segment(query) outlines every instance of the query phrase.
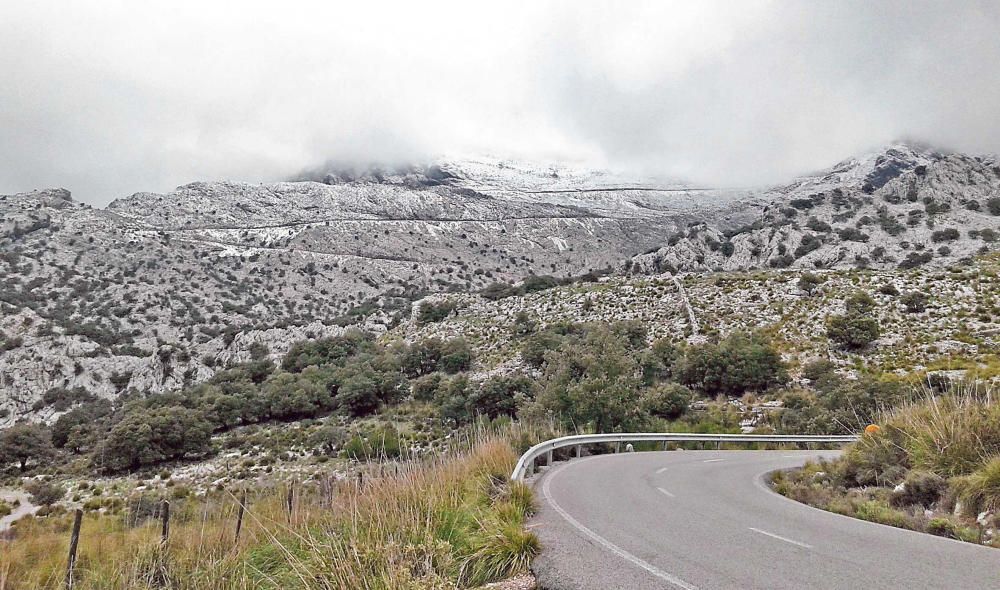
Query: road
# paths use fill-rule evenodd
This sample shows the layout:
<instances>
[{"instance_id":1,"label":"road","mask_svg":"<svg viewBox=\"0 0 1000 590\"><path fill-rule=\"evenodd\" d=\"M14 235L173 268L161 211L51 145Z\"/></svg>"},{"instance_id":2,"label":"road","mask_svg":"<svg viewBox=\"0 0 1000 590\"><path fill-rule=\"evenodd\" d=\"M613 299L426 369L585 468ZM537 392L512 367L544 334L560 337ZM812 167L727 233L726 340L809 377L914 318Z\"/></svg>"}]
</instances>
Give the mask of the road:
<instances>
[{"instance_id":1,"label":"road","mask_svg":"<svg viewBox=\"0 0 1000 590\"><path fill-rule=\"evenodd\" d=\"M534 483L541 508L531 523L544 548L532 567L543 590L748 589L775 590L893 588L918 589L973 589L1000 588L1000 550L988 548L848 518L803 505L772 492L763 482L763 475L772 470L800 465L810 458L836 455L836 451L673 451L594 456L573 460L549 470Z\"/></svg>"}]
</instances>

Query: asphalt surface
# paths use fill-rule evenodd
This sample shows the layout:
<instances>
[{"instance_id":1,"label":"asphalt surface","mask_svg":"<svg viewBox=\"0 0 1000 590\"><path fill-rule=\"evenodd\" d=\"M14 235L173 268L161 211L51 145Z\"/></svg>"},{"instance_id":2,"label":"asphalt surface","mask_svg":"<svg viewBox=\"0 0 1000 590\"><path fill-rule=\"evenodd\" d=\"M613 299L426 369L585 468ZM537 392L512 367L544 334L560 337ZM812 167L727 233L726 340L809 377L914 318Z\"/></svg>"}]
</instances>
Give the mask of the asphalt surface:
<instances>
[{"instance_id":1,"label":"asphalt surface","mask_svg":"<svg viewBox=\"0 0 1000 590\"><path fill-rule=\"evenodd\" d=\"M833 514L792 501L769 490L762 479L769 471L801 465L809 458L837 455L832 451L671 451L596 456L577 459L553 467L534 482L541 509L531 523L544 548L532 567L542 590L749 589L975 589L1000 588L1000 550L889 527Z\"/></svg>"}]
</instances>

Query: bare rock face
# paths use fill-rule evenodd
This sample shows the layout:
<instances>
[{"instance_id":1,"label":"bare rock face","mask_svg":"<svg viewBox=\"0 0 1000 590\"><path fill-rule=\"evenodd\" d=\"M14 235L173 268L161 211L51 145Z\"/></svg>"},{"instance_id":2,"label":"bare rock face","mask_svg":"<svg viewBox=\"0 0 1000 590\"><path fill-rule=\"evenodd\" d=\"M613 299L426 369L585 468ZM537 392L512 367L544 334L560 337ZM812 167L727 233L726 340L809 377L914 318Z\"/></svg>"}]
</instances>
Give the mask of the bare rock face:
<instances>
[{"instance_id":1,"label":"bare rock face","mask_svg":"<svg viewBox=\"0 0 1000 590\"><path fill-rule=\"evenodd\" d=\"M162 392L202 381L228 364L266 356L277 359L294 341L337 334L353 323L379 333L409 317L412 302L432 293L476 291L494 282L517 282L532 274L571 277L625 266L632 272L750 268L758 266L941 265L969 255L996 238L997 218L989 211L1000 181L1000 170L994 160L895 146L777 188L755 191L693 187L674 180L629 177L599 170L482 158L436 162L430 166L395 169L322 170L300 181L265 184L196 181L167 194L137 193L98 210L73 201L63 188L0 197L0 428L23 416L51 420L55 411L37 403L48 389L81 387L98 396L113 397L125 391Z\"/></svg>"}]
</instances>

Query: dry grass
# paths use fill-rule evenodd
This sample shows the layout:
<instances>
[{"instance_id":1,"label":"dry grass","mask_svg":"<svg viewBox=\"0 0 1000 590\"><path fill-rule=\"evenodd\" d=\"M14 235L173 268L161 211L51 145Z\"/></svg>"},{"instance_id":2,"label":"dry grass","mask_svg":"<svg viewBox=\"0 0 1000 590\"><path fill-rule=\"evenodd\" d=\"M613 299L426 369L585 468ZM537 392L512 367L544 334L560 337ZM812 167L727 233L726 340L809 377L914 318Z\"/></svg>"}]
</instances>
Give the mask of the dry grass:
<instances>
[{"instance_id":1,"label":"dry grass","mask_svg":"<svg viewBox=\"0 0 1000 590\"><path fill-rule=\"evenodd\" d=\"M312 481L302 485L290 516L283 489L251 492L240 540L234 544L236 496L221 492L208 498L186 501L173 508L169 544L161 547L157 522L131 526L126 511L119 515L87 515L83 524L75 588L262 589L429 589L470 587L523 572L538 549L537 538L522 525L533 504L530 489L508 483L507 478L523 445L549 433L533 432L520 427L508 427L499 432L480 428L443 457L401 463L399 471L381 478L370 472L361 488L356 480L323 487ZM70 517L22 520L13 541L0 542L0 590L61 588L65 573Z\"/></svg>"}]
</instances>

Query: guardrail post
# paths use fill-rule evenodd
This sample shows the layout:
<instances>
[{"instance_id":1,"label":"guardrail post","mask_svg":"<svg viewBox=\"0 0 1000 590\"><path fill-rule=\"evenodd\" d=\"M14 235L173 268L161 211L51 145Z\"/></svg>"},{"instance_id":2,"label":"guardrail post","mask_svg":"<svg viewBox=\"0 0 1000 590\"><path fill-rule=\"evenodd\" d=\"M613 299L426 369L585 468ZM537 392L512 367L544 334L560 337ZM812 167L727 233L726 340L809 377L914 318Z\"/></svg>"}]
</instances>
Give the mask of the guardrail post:
<instances>
[{"instance_id":1,"label":"guardrail post","mask_svg":"<svg viewBox=\"0 0 1000 590\"><path fill-rule=\"evenodd\" d=\"M579 459L582 455L582 445L575 445L574 450L575 448L575 457Z\"/></svg>"},{"instance_id":2,"label":"guardrail post","mask_svg":"<svg viewBox=\"0 0 1000 590\"><path fill-rule=\"evenodd\" d=\"M620 451L620 442L616 442L615 451L615 453L619 453Z\"/></svg>"},{"instance_id":3,"label":"guardrail post","mask_svg":"<svg viewBox=\"0 0 1000 590\"><path fill-rule=\"evenodd\" d=\"M551 467L553 462L553 452L551 449L547 451L546 456L546 465L547 467Z\"/></svg>"}]
</instances>

